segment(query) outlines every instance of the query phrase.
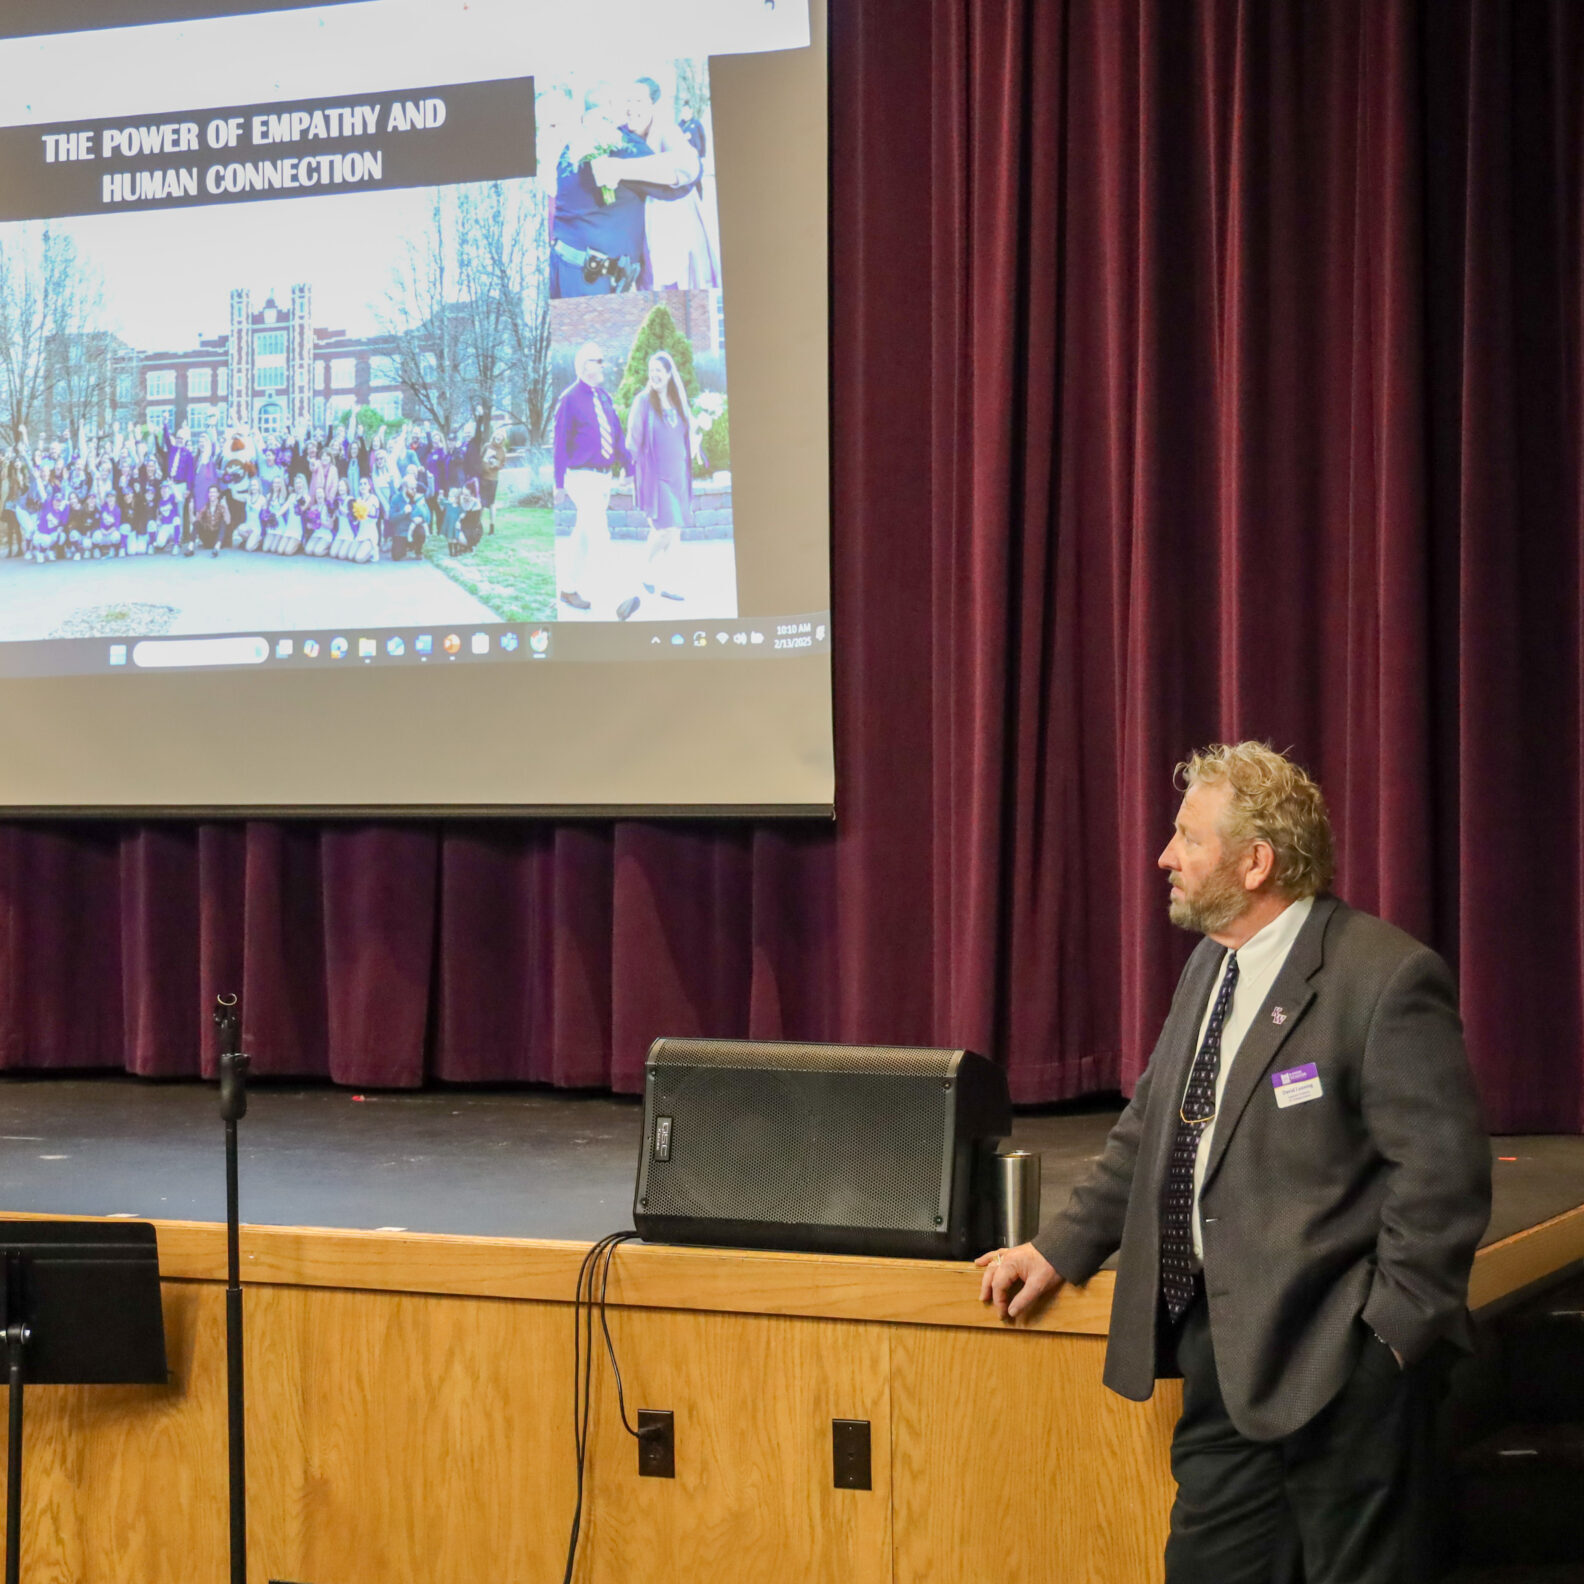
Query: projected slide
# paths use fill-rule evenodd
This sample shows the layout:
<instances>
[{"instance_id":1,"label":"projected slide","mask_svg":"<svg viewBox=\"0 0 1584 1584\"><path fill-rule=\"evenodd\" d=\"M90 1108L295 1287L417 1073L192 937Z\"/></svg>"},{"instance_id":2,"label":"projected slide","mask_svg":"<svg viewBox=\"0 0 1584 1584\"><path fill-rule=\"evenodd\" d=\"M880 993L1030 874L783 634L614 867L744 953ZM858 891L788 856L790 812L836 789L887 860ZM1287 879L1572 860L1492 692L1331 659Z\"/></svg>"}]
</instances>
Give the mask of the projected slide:
<instances>
[{"instance_id":1,"label":"projected slide","mask_svg":"<svg viewBox=\"0 0 1584 1584\"><path fill-rule=\"evenodd\" d=\"M823 0L35 0L0 8L0 737L0 812L31 813L815 813L832 809L826 80Z\"/></svg>"},{"instance_id":2,"label":"projected slide","mask_svg":"<svg viewBox=\"0 0 1584 1584\"><path fill-rule=\"evenodd\" d=\"M733 482L728 270L721 242L710 54L805 44L807 9L736 0L697 5L484 5L444 9L378 1L205 19L125 27L0 42L0 78L34 97L0 139L0 677L351 666L526 665L539 660L736 655L748 661L826 644L826 616L813 610L744 615Z\"/></svg>"}]
</instances>

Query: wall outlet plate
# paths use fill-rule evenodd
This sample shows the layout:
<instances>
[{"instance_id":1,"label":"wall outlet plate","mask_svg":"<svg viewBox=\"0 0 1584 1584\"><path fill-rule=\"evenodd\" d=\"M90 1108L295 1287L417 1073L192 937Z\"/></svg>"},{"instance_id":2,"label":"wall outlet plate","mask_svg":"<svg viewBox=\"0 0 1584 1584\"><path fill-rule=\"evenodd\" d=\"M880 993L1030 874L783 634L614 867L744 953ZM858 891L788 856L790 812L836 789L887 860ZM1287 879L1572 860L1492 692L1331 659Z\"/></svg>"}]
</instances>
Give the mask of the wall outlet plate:
<instances>
[{"instance_id":1,"label":"wall outlet plate","mask_svg":"<svg viewBox=\"0 0 1584 1584\"><path fill-rule=\"evenodd\" d=\"M674 1446L674 1414L668 1410L638 1410L638 1472L641 1477L675 1478Z\"/></svg>"},{"instance_id":2,"label":"wall outlet plate","mask_svg":"<svg viewBox=\"0 0 1584 1584\"><path fill-rule=\"evenodd\" d=\"M869 1421L836 1419L833 1423L833 1475L835 1489L872 1490L871 1467L871 1427Z\"/></svg>"}]
</instances>

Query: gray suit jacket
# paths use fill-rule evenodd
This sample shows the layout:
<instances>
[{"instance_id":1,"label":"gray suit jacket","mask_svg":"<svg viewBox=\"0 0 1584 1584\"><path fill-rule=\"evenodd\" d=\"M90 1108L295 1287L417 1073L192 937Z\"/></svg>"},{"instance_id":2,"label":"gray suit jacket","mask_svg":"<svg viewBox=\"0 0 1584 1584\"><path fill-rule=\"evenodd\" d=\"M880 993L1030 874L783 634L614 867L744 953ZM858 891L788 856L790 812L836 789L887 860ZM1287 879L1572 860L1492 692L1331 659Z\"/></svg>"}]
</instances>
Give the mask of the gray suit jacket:
<instances>
[{"instance_id":1,"label":"gray suit jacket","mask_svg":"<svg viewBox=\"0 0 1584 1584\"><path fill-rule=\"evenodd\" d=\"M1395 927L1326 896L1319 897L1233 1060L1218 1116L1201 1194L1205 1284L1221 1389L1234 1426L1252 1439L1276 1439L1301 1427L1335 1396L1351 1372L1369 1327L1413 1363L1440 1338L1470 1346L1466 1296L1473 1255L1489 1218L1491 1163L1463 1044L1452 978L1440 957ZM1147 1400L1156 1378L1160 1205L1181 1097L1204 1011L1225 950L1206 938L1187 963L1157 1045L1129 1106L1065 1209L1043 1228L1034 1244L1068 1281L1085 1283L1113 1251L1120 1250L1104 1380L1123 1397ZM1279 1108L1271 1075L1314 1063L1324 1092L1316 1099Z\"/></svg>"}]
</instances>

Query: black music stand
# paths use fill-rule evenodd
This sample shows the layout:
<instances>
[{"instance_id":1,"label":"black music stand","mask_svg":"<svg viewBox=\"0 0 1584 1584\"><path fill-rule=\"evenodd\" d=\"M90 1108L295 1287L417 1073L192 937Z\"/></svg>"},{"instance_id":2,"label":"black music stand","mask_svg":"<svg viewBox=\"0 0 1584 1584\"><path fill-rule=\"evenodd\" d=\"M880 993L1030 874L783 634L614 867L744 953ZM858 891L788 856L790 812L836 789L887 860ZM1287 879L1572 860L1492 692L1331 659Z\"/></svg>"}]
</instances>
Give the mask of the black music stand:
<instances>
[{"instance_id":1,"label":"black music stand","mask_svg":"<svg viewBox=\"0 0 1584 1584\"><path fill-rule=\"evenodd\" d=\"M0 1221L0 1307L9 1376L9 1457L7 1475L6 1584L18 1584L20 1561L21 1481L24 1384L166 1384L167 1375L155 1226L138 1222Z\"/></svg>"}]
</instances>

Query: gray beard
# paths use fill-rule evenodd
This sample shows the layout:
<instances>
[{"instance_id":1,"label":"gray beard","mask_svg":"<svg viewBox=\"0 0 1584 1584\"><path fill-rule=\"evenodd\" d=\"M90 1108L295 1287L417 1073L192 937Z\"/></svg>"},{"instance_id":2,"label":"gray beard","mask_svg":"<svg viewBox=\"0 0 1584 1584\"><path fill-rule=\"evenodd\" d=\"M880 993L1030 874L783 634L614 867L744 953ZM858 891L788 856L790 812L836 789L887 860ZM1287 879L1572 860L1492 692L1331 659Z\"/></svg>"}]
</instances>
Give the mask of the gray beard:
<instances>
[{"instance_id":1,"label":"gray beard","mask_svg":"<svg viewBox=\"0 0 1584 1584\"><path fill-rule=\"evenodd\" d=\"M1228 865L1222 865L1207 878L1198 896L1191 901L1179 892L1174 895L1169 905L1169 917L1172 924L1187 931L1210 935L1223 931L1245 911L1249 904L1249 895L1233 878Z\"/></svg>"}]
</instances>

